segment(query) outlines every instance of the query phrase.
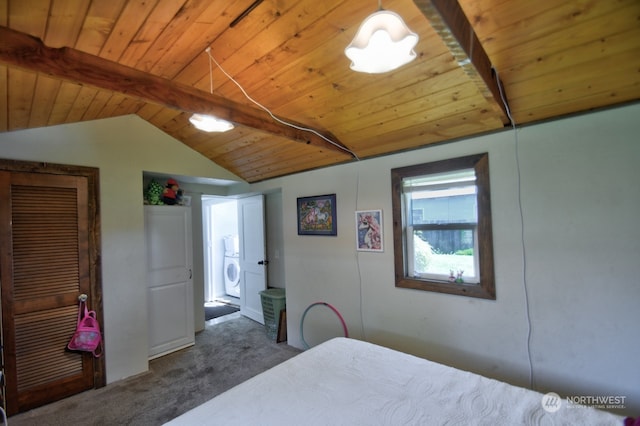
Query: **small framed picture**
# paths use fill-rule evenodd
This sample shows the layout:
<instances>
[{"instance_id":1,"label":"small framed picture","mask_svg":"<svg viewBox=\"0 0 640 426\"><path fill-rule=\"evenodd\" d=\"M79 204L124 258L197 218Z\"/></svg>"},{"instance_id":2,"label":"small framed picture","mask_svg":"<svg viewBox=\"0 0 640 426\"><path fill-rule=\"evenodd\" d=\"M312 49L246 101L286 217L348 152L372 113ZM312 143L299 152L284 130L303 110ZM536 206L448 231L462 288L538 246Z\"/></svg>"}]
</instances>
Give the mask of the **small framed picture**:
<instances>
[{"instance_id":1,"label":"small framed picture","mask_svg":"<svg viewBox=\"0 0 640 426\"><path fill-rule=\"evenodd\" d=\"M336 209L336 194L330 194L328 195L314 196L297 198L297 211L298 235L314 235L337 236Z\"/></svg>"},{"instance_id":2,"label":"small framed picture","mask_svg":"<svg viewBox=\"0 0 640 426\"><path fill-rule=\"evenodd\" d=\"M356 226L356 247L358 251L363 251L382 252L383 250L382 210L364 210L355 212Z\"/></svg>"}]
</instances>

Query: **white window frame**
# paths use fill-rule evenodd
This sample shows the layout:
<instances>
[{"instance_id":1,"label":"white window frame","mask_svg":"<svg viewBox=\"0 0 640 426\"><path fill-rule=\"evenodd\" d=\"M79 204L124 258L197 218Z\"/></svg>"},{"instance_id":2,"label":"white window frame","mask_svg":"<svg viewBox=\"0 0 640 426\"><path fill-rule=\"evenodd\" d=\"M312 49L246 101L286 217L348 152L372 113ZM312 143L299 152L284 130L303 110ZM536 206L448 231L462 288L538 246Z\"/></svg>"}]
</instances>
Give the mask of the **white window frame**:
<instances>
[{"instance_id":1,"label":"white window frame","mask_svg":"<svg viewBox=\"0 0 640 426\"><path fill-rule=\"evenodd\" d=\"M402 202L404 237L405 249L407 253L406 263L408 276L429 280L444 281L449 281L450 273L442 274L415 271L414 241L413 234L414 230L461 230L465 229L473 231L473 240L474 244L473 251L473 275L469 275L469 270L465 271L464 282L471 284L479 284L480 280L479 248L478 243L478 228L477 223L460 222L447 224L414 224L413 214L414 210L412 201L420 198L413 195L417 192L434 193L430 198L444 198L445 194L438 197L435 193L439 189L452 189L458 193L449 195L472 195L477 196L477 187L475 181L475 173L474 169L462 170L462 178L452 179L452 173L446 173L442 175L436 175L428 182L414 182L407 185L412 179L403 180L403 193ZM459 173L457 169L454 173Z\"/></svg>"}]
</instances>

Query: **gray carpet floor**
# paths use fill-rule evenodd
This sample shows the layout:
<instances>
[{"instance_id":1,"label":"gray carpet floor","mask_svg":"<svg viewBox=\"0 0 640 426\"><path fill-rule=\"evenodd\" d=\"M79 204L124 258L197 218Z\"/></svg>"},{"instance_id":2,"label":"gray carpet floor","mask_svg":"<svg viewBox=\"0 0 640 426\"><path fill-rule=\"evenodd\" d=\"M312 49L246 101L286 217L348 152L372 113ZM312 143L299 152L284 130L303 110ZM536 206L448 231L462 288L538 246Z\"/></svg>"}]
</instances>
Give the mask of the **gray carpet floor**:
<instances>
[{"instance_id":1,"label":"gray carpet floor","mask_svg":"<svg viewBox=\"0 0 640 426\"><path fill-rule=\"evenodd\" d=\"M257 374L294 356L301 351L284 343L276 343L267 337L263 326L238 314L232 314L228 319L211 326L209 321L205 330L197 334L195 346L150 361L149 372L127 379L112 383L102 388L88 391L42 407L10 417L7 422L12 426L27 425L142 425L146 426L161 425L166 422Z\"/></svg>"}]
</instances>

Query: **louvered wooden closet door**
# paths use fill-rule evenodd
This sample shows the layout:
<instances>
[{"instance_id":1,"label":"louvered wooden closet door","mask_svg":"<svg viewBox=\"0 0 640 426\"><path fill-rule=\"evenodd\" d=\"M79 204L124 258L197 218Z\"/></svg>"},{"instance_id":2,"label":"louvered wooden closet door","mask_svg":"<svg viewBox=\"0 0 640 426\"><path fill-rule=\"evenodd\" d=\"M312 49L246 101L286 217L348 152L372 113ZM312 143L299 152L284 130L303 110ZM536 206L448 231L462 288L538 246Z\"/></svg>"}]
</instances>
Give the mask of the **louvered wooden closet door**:
<instances>
[{"instance_id":1,"label":"louvered wooden closet door","mask_svg":"<svg viewBox=\"0 0 640 426\"><path fill-rule=\"evenodd\" d=\"M82 293L91 294L88 262L87 177L7 172L0 172L0 198L7 200L0 209L2 244L0 269L2 280L2 309L7 412L14 414L93 387L93 364L91 355L68 352L66 346L74 331L77 319L78 296Z\"/></svg>"}]
</instances>

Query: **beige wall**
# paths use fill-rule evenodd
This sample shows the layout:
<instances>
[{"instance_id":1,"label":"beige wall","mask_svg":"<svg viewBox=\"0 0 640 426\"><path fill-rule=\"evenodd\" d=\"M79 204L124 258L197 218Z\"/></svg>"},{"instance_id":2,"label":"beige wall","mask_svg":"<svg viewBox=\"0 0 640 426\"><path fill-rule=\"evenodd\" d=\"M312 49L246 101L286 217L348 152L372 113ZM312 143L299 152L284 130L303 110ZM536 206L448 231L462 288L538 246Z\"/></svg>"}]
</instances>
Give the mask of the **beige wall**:
<instances>
[{"instance_id":1,"label":"beige wall","mask_svg":"<svg viewBox=\"0 0 640 426\"><path fill-rule=\"evenodd\" d=\"M135 116L126 116L111 119L0 134L0 157L8 159L51 162L96 167L100 169L100 187L102 250L102 272L106 375L108 383L148 370L146 270L143 201L143 170L170 174L236 180L237 177ZM201 229L201 224L196 223L193 229ZM193 208L198 209L199 201Z\"/></svg>"},{"instance_id":2,"label":"beige wall","mask_svg":"<svg viewBox=\"0 0 640 426\"><path fill-rule=\"evenodd\" d=\"M640 227L636 226L640 202L637 162L640 158L640 105L634 105L518 129L518 168L514 133L509 131L404 153L300 174L251 185L251 191L282 191L282 230L282 240L279 246L287 295L289 344L301 347L299 324L304 309L317 300L333 304L345 318L351 335L527 387L529 368L527 338L531 328L531 358L537 390L572 395L626 395L630 413L640 411L640 343L638 337L640 287L636 265L640 254ZM0 134L0 157L100 167L101 179L103 272L107 374L108 383L147 370L142 170L233 180L230 174L134 116L73 125ZM488 150L490 157L497 296L495 302L393 287L390 168L465 155ZM334 237L297 236L295 213L296 197L336 193L338 204L338 235ZM383 209L385 253L356 252L354 210ZM305 339L312 345L342 333L335 316L327 308L310 311L305 324ZM524 240L521 232L520 197L524 222ZM234 193L246 192L247 185L239 185Z\"/></svg>"},{"instance_id":3,"label":"beige wall","mask_svg":"<svg viewBox=\"0 0 640 426\"><path fill-rule=\"evenodd\" d=\"M252 190L282 189L284 249L289 343L302 348L299 325L304 310L313 302L324 301L336 307L346 319L350 335L526 387L529 383L528 331L531 326L531 361L537 390L572 395L626 395L630 413L640 411L640 341L638 337L640 287L637 264L640 257L640 227L637 220L640 203L638 163L640 156L640 104L518 129L518 169L515 132L508 131L390 156L309 172L252 185ZM490 152L490 166L497 300L491 301L394 287L390 173L392 168L483 152ZM296 197L337 193L337 237L298 236L296 225ZM384 253L356 252L354 210L383 209ZM304 338L311 346L343 332L337 318L330 309L319 307L308 311L304 326ZM524 221L524 240L521 233L520 196Z\"/></svg>"}]
</instances>

